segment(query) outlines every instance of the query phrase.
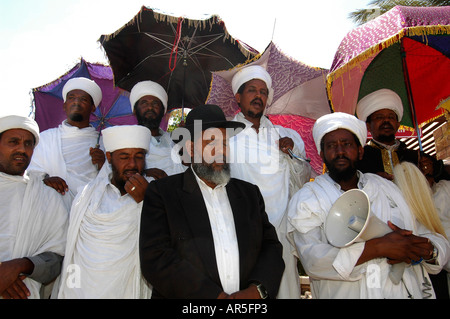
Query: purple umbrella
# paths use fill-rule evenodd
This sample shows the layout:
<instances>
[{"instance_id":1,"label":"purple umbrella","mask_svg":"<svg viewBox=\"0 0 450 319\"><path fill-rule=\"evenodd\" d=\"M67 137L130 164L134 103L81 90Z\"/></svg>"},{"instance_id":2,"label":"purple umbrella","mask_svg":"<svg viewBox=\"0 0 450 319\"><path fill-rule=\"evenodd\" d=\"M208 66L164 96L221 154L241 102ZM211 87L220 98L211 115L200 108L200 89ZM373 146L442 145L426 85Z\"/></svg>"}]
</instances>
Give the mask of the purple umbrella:
<instances>
[{"instance_id":1,"label":"purple umbrella","mask_svg":"<svg viewBox=\"0 0 450 319\"><path fill-rule=\"evenodd\" d=\"M94 80L100 87L102 91L102 101L90 118L91 125L100 131L104 128L115 125L137 124L136 119L132 112L129 97L129 93L119 88L114 87L112 69L108 66L86 62L83 58L79 63L68 72L52 82L32 90L34 98L35 119L39 125L41 131L58 126L66 117L63 108L62 90L65 84L69 79L77 77L85 77Z\"/></svg>"}]
</instances>

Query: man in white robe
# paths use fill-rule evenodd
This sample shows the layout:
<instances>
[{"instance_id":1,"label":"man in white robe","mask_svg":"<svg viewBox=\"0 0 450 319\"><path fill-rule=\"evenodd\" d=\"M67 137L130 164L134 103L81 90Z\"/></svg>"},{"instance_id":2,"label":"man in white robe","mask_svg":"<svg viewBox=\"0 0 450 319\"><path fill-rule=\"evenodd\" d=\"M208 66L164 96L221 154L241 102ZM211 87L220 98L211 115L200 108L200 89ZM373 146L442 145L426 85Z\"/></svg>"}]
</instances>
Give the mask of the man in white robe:
<instances>
[{"instance_id":1,"label":"man in white robe","mask_svg":"<svg viewBox=\"0 0 450 319\"><path fill-rule=\"evenodd\" d=\"M138 241L142 203L148 182L143 176L145 165L145 156L149 146L151 134L147 128L137 125L124 125L111 127L103 130L104 143L108 162L103 167L96 178L81 191L74 200L70 215L70 221L67 239L67 246L58 294L58 298L73 299L99 299L127 299L150 298L152 289L142 276L139 261Z\"/></svg>"},{"instance_id":2,"label":"man in white robe","mask_svg":"<svg viewBox=\"0 0 450 319\"><path fill-rule=\"evenodd\" d=\"M161 120L167 111L167 107L168 97L166 92L162 86L155 82L151 81L143 81L137 83L132 89L130 93L130 102L133 112L137 118L138 124L146 127L151 130L152 136L150 143L150 148L146 158L147 175L156 179L184 172L188 168L182 164L179 156L176 151L175 145L168 132L163 131L160 127Z\"/></svg>"},{"instance_id":3,"label":"man in white robe","mask_svg":"<svg viewBox=\"0 0 450 319\"><path fill-rule=\"evenodd\" d=\"M243 131L230 139L230 158L231 176L257 185L260 189L264 199L269 219L276 229L280 241L283 245L283 257L286 267L282 279L277 298L284 299L299 299L301 295L297 259L290 253L291 247L286 237L286 210L290 197L310 179L311 167L308 162L296 159L289 154L289 150L301 158L306 158L304 142L298 133L291 129L275 125L264 115L265 106L270 104L273 96L272 81L270 76L264 68L259 66L249 66L237 72L232 81L232 88L241 110L233 119L246 125Z\"/></svg>"},{"instance_id":4,"label":"man in white robe","mask_svg":"<svg viewBox=\"0 0 450 319\"><path fill-rule=\"evenodd\" d=\"M100 133L90 124L89 119L90 115L101 102L102 94L100 87L93 81L86 78L71 78L65 85L63 89L64 108L67 118L56 128L49 129L41 133L41 142L35 151L28 170L42 172L48 175L43 182L61 192L69 208L78 190L96 177L105 160L102 143L99 137Z\"/></svg>"},{"instance_id":5,"label":"man in white robe","mask_svg":"<svg viewBox=\"0 0 450 319\"><path fill-rule=\"evenodd\" d=\"M65 239L68 221L68 213L59 194L42 182L42 176L28 174L26 170L35 146L39 141L39 128L35 121L27 117L11 115L0 118L0 264L0 298L35 299L41 298L40 292L43 285L50 283L59 275L65 246Z\"/></svg>"},{"instance_id":6,"label":"man in white robe","mask_svg":"<svg viewBox=\"0 0 450 319\"><path fill-rule=\"evenodd\" d=\"M316 177L314 181L306 184L291 199L288 210L289 236L295 243L299 257L310 279L313 298L348 298L352 299L367 298L435 298L428 273L437 273L448 260L450 247L447 239L427 229L415 219L400 191L395 184L375 174L368 173L364 174L356 169L358 161L362 159L367 133L366 124L350 114L338 113L327 114L317 120L313 129L313 135L317 148L329 171L323 175ZM378 217L381 221L386 222L393 231L384 236L353 244L343 248L334 247L328 242L324 229L324 223L333 204L345 191L355 188L361 189L367 194L370 201L371 213ZM390 264L403 262L407 264L399 285L389 279Z\"/></svg>"}]
</instances>

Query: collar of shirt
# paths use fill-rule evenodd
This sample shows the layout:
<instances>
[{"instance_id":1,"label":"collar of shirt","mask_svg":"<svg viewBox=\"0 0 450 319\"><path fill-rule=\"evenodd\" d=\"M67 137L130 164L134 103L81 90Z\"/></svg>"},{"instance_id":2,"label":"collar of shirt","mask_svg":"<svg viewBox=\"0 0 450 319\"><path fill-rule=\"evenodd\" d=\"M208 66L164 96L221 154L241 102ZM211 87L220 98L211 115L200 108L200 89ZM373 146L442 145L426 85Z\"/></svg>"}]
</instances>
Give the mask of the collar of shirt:
<instances>
[{"instance_id":1,"label":"collar of shirt","mask_svg":"<svg viewBox=\"0 0 450 319\"><path fill-rule=\"evenodd\" d=\"M200 188L203 189L207 190L210 194L211 193L215 190L223 189L228 184L226 183L225 183L217 185L216 186L215 188L212 188L205 183L196 173L194 169L191 168L193 173L197 181Z\"/></svg>"},{"instance_id":2,"label":"collar of shirt","mask_svg":"<svg viewBox=\"0 0 450 319\"><path fill-rule=\"evenodd\" d=\"M356 173L358 177L358 181L357 185L358 189L363 189L367 182L367 178L366 177L363 173L358 170L357 171ZM335 181L330 177L329 173L325 174L326 177L336 188L337 189L343 193L344 191L341 190L341 186Z\"/></svg>"},{"instance_id":3,"label":"collar of shirt","mask_svg":"<svg viewBox=\"0 0 450 319\"><path fill-rule=\"evenodd\" d=\"M253 124L253 123L247 120L242 112L240 112L236 115L236 119L235 120L245 124L246 126L246 128L244 129L251 128L252 128ZM260 128L271 128L273 127L273 123L264 115L263 115L260 120Z\"/></svg>"},{"instance_id":4,"label":"collar of shirt","mask_svg":"<svg viewBox=\"0 0 450 319\"><path fill-rule=\"evenodd\" d=\"M390 151L396 150L400 146L400 142L399 140L395 140L395 143L392 145L390 145L384 144L378 141L374 140L372 141L379 146L384 148Z\"/></svg>"}]
</instances>

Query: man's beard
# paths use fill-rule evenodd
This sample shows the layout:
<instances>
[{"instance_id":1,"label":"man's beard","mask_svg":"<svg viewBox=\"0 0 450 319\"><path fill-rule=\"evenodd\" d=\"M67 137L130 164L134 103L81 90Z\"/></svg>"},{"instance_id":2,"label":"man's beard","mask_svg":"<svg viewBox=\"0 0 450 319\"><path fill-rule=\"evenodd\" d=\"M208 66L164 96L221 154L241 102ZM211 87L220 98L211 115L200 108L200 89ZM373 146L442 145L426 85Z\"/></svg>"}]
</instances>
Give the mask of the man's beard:
<instances>
[{"instance_id":1,"label":"man's beard","mask_svg":"<svg viewBox=\"0 0 450 319\"><path fill-rule=\"evenodd\" d=\"M329 162L326 160L324 160L324 164L325 162L327 169L328 167L329 174L332 179L337 182L344 181L348 181L353 177L357 170L356 168L356 164L355 162L351 162L347 157L343 156L334 159L333 161ZM347 159L350 163L350 164L346 169L342 170L337 169L335 165L334 166L334 162L342 158Z\"/></svg>"},{"instance_id":2,"label":"man's beard","mask_svg":"<svg viewBox=\"0 0 450 319\"><path fill-rule=\"evenodd\" d=\"M150 117L145 116L145 114L141 115L140 112L136 112L136 116L138 124L142 126L144 126L150 129L155 129L159 128L161 121L164 115L162 112L155 118L154 119Z\"/></svg>"},{"instance_id":3,"label":"man's beard","mask_svg":"<svg viewBox=\"0 0 450 319\"><path fill-rule=\"evenodd\" d=\"M377 137L377 141L383 143L383 144L387 144L391 142L395 141L395 132L394 134L384 135L380 135ZM380 127L383 126L387 126L393 130L394 130L394 128L390 123L386 122L382 124L381 123Z\"/></svg>"},{"instance_id":4,"label":"man's beard","mask_svg":"<svg viewBox=\"0 0 450 319\"><path fill-rule=\"evenodd\" d=\"M192 169L194 170L198 177L215 184L216 185L224 184L228 183L231 177L230 172L230 168L229 164L225 163L220 171L214 169L211 164L203 163L192 163Z\"/></svg>"},{"instance_id":5,"label":"man's beard","mask_svg":"<svg viewBox=\"0 0 450 319\"><path fill-rule=\"evenodd\" d=\"M384 144L387 144L391 142L395 141L395 134L391 134L393 135L380 135L377 137L377 141Z\"/></svg>"},{"instance_id":6,"label":"man's beard","mask_svg":"<svg viewBox=\"0 0 450 319\"><path fill-rule=\"evenodd\" d=\"M74 113L69 115L69 119L75 122L82 122L84 119L83 115L78 113Z\"/></svg>"},{"instance_id":7,"label":"man's beard","mask_svg":"<svg viewBox=\"0 0 450 319\"><path fill-rule=\"evenodd\" d=\"M125 189L125 185L128 180L129 179L124 176L128 171L126 171L122 172L122 174L118 171L114 165L111 165L113 175L112 176L112 180L113 180L115 185L120 191L124 191ZM138 170L131 170L135 173L140 173L142 176L143 172L139 172Z\"/></svg>"}]
</instances>

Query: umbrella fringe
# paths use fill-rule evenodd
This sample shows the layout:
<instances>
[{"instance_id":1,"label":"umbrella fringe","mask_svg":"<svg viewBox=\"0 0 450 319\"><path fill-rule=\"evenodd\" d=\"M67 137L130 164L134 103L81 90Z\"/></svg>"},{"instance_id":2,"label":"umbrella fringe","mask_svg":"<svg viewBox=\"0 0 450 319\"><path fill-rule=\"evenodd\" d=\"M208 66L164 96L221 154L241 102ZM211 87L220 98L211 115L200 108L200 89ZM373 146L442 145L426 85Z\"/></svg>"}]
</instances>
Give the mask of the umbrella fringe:
<instances>
[{"instance_id":1,"label":"umbrella fringe","mask_svg":"<svg viewBox=\"0 0 450 319\"><path fill-rule=\"evenodd\" d=\"M258 53L258 54L254 56L250 59L247 57L248 60L229 69L224 71L228 71L233 69L242 67L248 64L257 60L261 57L263 53ZM211 81L210 82L208 95L205 101L207 101L209 100L212 88L213 81L213 77L211 77ZM248 50L247 53L248 55ZM241 47L240 45L239 47Z\"/></svg>"},{"instance_id":2,"label":"umbrella fringe","mask_svg":"<svg viewBox=\"0 0 450 319\"><path fill-rule=\"evenodd\" d=\"M377 44L366 50L343 65L343 66L328 74L327 79L327 91L331 106L334 112L334 107L332 101L333 99L331 89L332 83L337 79L354 68L360 66L361 63L371 57L378 54L383 50L399 42L406 36L421 36L425 38L429 35L445 35L450 34L450 25L436 25L434 26L421 26L402 29L399 33Z\"/></svg>"}]
</instances>

